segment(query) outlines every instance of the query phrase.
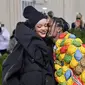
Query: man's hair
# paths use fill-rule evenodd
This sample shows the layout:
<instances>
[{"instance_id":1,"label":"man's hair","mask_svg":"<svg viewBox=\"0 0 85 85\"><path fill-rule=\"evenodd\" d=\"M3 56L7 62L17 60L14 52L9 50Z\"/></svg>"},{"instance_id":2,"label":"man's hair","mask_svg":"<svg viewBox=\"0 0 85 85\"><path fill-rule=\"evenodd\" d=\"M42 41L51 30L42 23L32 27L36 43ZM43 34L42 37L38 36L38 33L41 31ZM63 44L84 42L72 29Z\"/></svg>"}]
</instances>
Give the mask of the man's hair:
<instances>
[{"instance_id":1,"label":"man's hair","mask_svg":"<svg viewBox=\"0 0 85 85\"><path fill-rule=\"evenodd\" d=\"M53 18L54 14L52 11L50 11L47 13L50 18Z\"/></svg>"},{"instance_id":2,"label":"man's hair","mask_svg":"<svg viewBox=\"0 0 85 85\"><path fill-rule=\"evenodd\" d=\"M68 30L70 27L68 23L67 21L66 23L66 20L60 17L61 18L55 17L53 17L53 22L57 24L58 26L64 28L62 30L63 32L68 31Z\"/></svg>"},{"instance_id":3,"label":"man's hair","mask_svg":"<svg viewBox=\"0 0 85 85\"><path fill-rule=\"evenodd\" d=\"M61 17L60 18L61 22L62 20L63 28L63 32L68 31L70 27L69 23L64 19Z\"/></svg>"}]
</instances>

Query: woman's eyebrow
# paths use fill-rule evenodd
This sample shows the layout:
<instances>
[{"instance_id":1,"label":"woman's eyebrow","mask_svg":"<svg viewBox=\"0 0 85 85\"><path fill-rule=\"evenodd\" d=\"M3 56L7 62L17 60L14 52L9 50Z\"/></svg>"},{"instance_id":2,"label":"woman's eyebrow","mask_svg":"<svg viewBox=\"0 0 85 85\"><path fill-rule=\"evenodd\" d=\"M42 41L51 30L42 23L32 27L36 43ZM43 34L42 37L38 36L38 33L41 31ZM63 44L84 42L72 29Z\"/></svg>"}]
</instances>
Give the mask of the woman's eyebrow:
<instances>
[{"instance_id":1,"label":"woman's eyebrow","mask_svg":"<svg viewBox=\"0 0 85 85\"><path fill-rule=\"evenodd\" d=\"M37 26L41 26L43 24L37 24Z\"/></svg>"}]
</instances>

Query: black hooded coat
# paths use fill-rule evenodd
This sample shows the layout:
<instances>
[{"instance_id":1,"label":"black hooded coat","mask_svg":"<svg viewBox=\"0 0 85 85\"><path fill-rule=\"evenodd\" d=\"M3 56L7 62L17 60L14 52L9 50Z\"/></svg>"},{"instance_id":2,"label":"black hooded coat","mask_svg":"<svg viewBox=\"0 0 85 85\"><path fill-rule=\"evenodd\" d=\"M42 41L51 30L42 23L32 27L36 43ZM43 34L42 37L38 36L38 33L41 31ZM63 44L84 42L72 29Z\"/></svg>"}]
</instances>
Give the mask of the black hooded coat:
<instances>
[{"instance_id":1,"label":"black hooded coat","mask_svg":"<svg viewBox=\"0 0 85 85\"><path fill-rule=\"evenodd\" d=\"M47 46L45 41L41 38L38 36L37 35L33 30L29 28L22 22L20 22L19 24L18 22L15 32L15 36L18 42L18 43L15 47L13 51L7 58L3 63L3 67L2 80L2 85L54 85L55 83L54 79L53 62L52 53L48 46Z\"/></svg>"}]
</instances>

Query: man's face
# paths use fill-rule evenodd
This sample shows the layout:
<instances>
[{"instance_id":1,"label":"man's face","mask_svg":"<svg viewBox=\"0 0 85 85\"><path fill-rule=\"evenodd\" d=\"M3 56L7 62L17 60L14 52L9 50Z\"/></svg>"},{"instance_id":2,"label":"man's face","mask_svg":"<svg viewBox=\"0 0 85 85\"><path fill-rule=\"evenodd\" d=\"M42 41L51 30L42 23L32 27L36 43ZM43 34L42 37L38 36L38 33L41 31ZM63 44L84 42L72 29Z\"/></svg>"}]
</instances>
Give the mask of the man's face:
<instances>
[{"instance_id":1,"label":"man's face","mask_svg":"<svg viewBox=\"0 0 85 85\"><path fill-rule=\"evenodd\" d=\"M47 21L48 19L48 26L51 27L53 23L53 19L49 17L48 17Z\"/></svg>"},{"instance_id":2,"label":"man's face","mask_svg":"<svg viewBox=\"0 0 85 85\"><path fill-rule=\"evenodd\" d=\"M54 22L52 26L49 30L48 36L51 37L56 40L61 32L62 32L62 27L61 26L57 26L59 25L55 23Z\"/></svg>"}]
</instances>

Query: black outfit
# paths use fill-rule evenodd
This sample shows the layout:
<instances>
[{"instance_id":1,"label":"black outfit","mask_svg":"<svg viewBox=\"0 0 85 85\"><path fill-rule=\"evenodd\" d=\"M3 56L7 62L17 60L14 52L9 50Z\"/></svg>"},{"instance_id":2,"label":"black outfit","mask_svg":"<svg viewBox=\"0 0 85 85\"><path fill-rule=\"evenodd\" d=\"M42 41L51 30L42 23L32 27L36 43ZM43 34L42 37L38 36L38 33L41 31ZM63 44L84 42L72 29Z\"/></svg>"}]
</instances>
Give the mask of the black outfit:
<instances>
[{"instance_id":1,"label":"black outfit","mask_svg":"<svg viewBox=\"0 0 85 85\"><path fill-rule=\"evenodd\" d=\"M18 43L11 54L8 57L4 62L3 65L2 84L3 85L55 85L54 75L53 60L52 55L52 51L48 48L50 47L46 45L46 41L43 39L37 36L35 32L31 29L27 27L24 23L18 23L17 26L15 33L15 36L18 42Z\"/></svg>"}]
</instances>

